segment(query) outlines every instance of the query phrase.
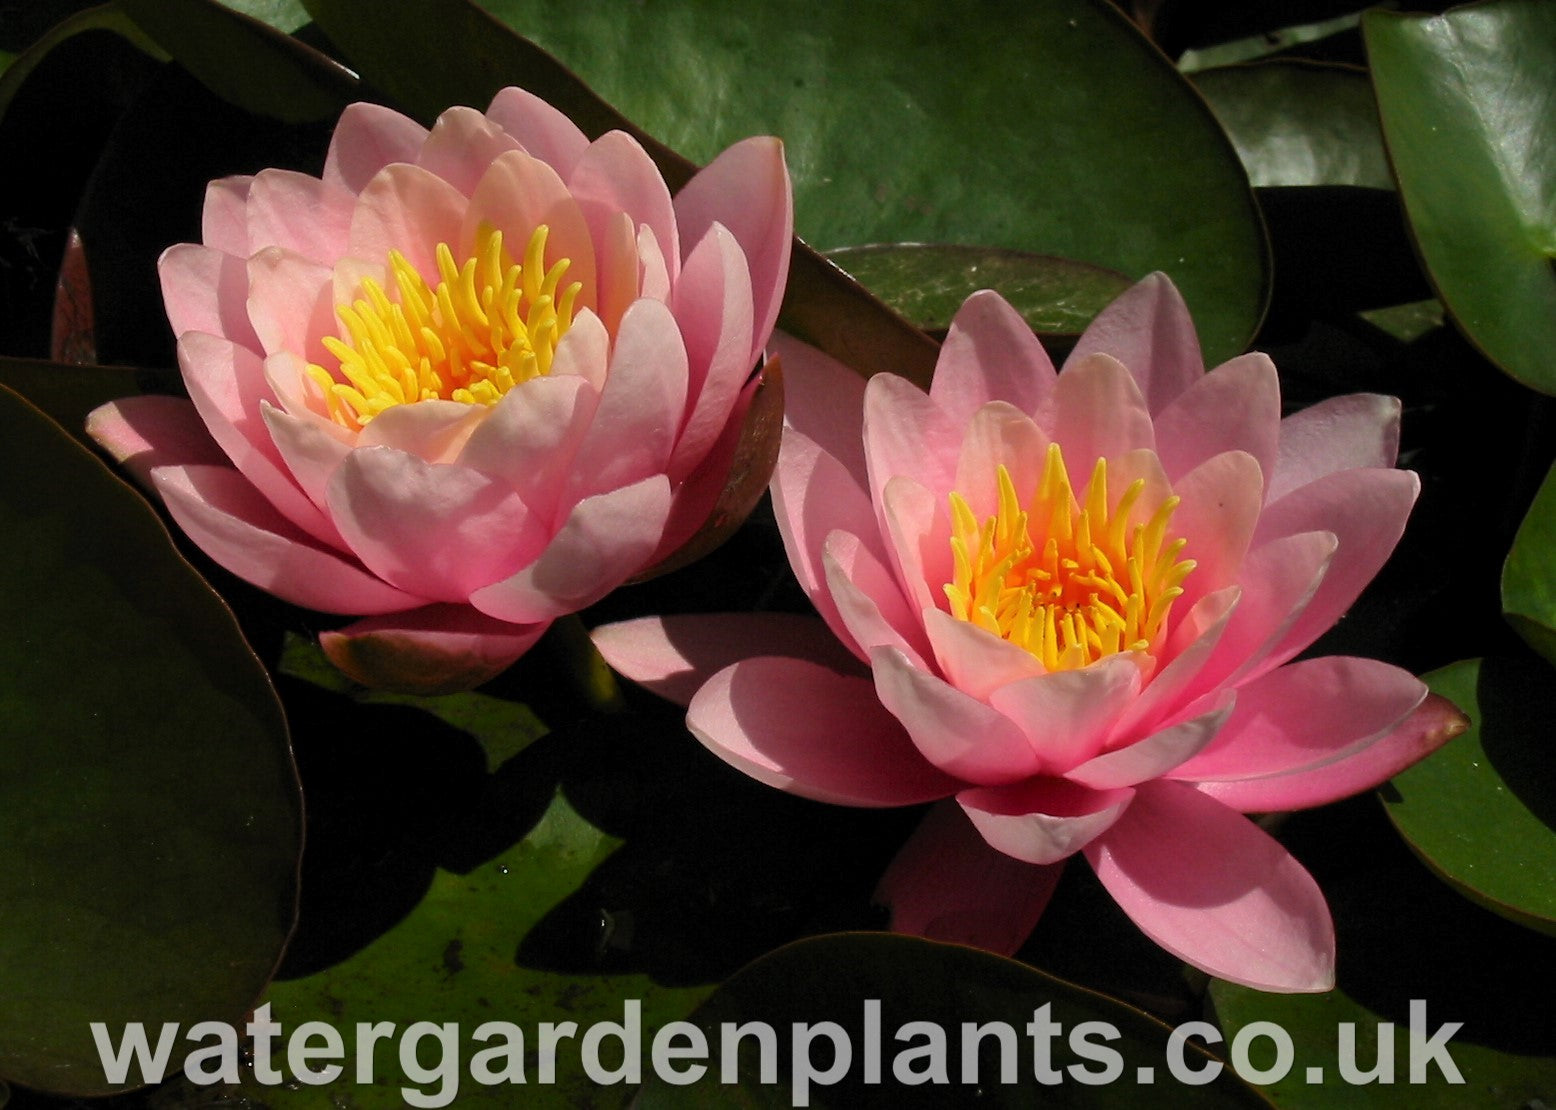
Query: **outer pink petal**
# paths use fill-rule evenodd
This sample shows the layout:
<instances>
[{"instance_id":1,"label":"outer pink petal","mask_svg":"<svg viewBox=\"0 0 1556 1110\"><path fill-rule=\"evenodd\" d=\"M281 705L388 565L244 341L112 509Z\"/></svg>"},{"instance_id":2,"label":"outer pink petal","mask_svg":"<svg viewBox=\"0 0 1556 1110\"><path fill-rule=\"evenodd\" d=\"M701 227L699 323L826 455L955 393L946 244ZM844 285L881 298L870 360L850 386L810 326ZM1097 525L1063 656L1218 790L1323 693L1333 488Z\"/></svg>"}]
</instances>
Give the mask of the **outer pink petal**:
<instances>
[{"instance_id":1,"label":"outer pink petal","mask_svg":"<svg viewBox=\"0 0 1556 1110\"><path fill-rule=\"evenodd\" d=\"M225 466L229 461L214 440L193 405L184 398L160 395L129 396L100 406L88 414L85 430L92 439L119 464L123 466L143 485L150 485L149 473L154 468L172 465L196 465Z\"/></svg>"},{"instance_id":2,"label":"outer pink petal","mask_svg":"<svg viewBox=\"0 0 1556 1110\"><path fill-rule=\"evenodd\" d=\"M488 168L470 199L458 236L460 241L473 244L480 224L488 223L503 233L505 246L516 261L521 260L533 233L542 224L548 228L544 258L547 271L563 259L569 263L562 281L567 285L577 282L581 286L576 305L593 309L598 303L595 245L581 211L553 166L519 150L500 155Z\"/></svg>"},{"instance_id":3,"label":"outer pink petal","mask_svg":"<svg viewBox=\"0 0 1556 1110\"><path fill-rule=\"evenodd\" d=\"M379 446L354 449L334 472L327 491L331 513L347 542L363 563L386 581L434 600L463 601L474 591L509 574L534 556L544 541L545 531L506 483L463 466L430 464L404 451Z\"/></svg>"},{"instance_id":4,"label":"outer pink petal","mask_svg":"<svg viewBox=\"0 0 1556 1110\"><path fill-rule=\"evenodd\" d=\"M367 618L339 630L320 633L320 646L335 666L353 680L371 688L405 691L421 695L435 695L467 690L498 675L526 652L547 628L546 624L516 625L495 621L463 605L435 605L388 616Z\"/></svg>"},{"instance_id":5,"label":"outer pink petal","mask_svg":"<svg viewBox=\"0 0 1556 1110\"><path fill-rule=\"evenodd\" d=\"M1169 476L1180 477L1219 453L1235 450L1246 452L1258 462L1262 475L1269 475L1275 463L1281 428L1280 388L1276 367L1266 355L1255 352L1233 359L1200 378L1155 416L1156 449Z\"/></svg>"},{"instance_id":6,"label":"outer pink petal","mask_svg":"<svg viewBox=\"0 0 1556 1110\"><path fill-rule=\"evenodd\" d=\"M923 756L946 773L966 782L989 785L1017 782L1038 772L1043 763L1018 726L999 712L913 664L901 651L886 646L870 652L876 691L882 704L899 720Z\"/></svg>"},{"instance_id":7,"label":"outer pink petal","mask_svg":"<svg viewBox=\"0 0 1556 1110\"><path fill-rule=\"evenodd\" d=\"M759 781L809 798L839 804L870 806L908 805L947 796L958 785L919 757L900 726L878 703L867 679L838 674L810 661L786 658L760 657L742 661L715 674L690 702L687 727L715 754Z\"/></svg>"},{"instance_id":8,"label":"outer pink petal","mask_svg":"<svg viewBox=\"0 0 1556 1110\"><path fill-rule=\"evenodd\" d=\"M396 164L385 167L362 189L352 215L349 238L351 256L376 264L386 263L391 251L399 251L429 284L437 285L436 246L446 242L460 265L475 242L473 231L467 236L462 229L468 200L460 191L436 175L415 165ZM515 248L521 254L528 235Z\"/></svg>"},{"instance_id":9,"label":"outer pink petal","mask_svg":"<svg viewBox=\"0 0 1556 1110\"><path fill-rule=\"evenodd\" d=\"M991 848L958 805L948 801L933 806L884 873L876 889L874 899L890 907L892 931L940 941L971 945L1003 955L1013 954L1029 936L1050 899L1064 868L1060 865L1038 866L1025 864Z\"/></svg>"},{"instance_id":10,"label":"outer pink petal","mask_svg":"<svg viewBox=\"0 0 1556 1110\"><path fill-rule=\"evenodd\" d=\"M1196 566L1183 583L1184 594L1176 605L1192 605L1201 598L1238 582L1242 562L1259 522L1263 498L1262 478L1256 459L1242 451L1229 451L1210 458L1174 483L1174 492L1182 498L1172 518L1170 532L1188 541L1180 557L1195 560Z\"/></svg>"},{"instance_id":11,"label":"outer pink petal","mask_svg":"<svg viewBox=\"0 0 1556 1110\"><path fill-rule=\"evenodd\" d=\"M676 322L669 308L659 302L645 299L634 303L623 317L611 356L605 386L591 423L580 444L562 502L568 505L592 494L622 487L667 470L686 403L687 357Z\"/></svg>"},{"instance_id":12,"label":"outer pink petal","mask_svg":"<svg viewBox=\"0 0 1556 1110\"><path fill-rule=\"evenodd\" d=\"M1356 469L1327 475L1266 506L1254 540L1257 545L1280 537L1316 530L1333 531L1339 545L1324 579L1300 617L1266 660L1266 666L1278 665L1303 650L1340 618L1380 569L1397 544L1421 485L1413 472L1387 469Z\"/></svg>"},{"instance_id":13,"label":"outer pink petal","mask_svg":"<svg viewBox=\"0 0 1556 1110\"><path fill-rule=\"evenodd\" d=\"M866 379L826 354L782 332L775 332L771 346L782 362L785 384L785 426L796 430L827 452L854 476L860 489L869 489L862 437L863 414Z\"/></svg>"},{"instance_id":14,"label":"outer pink petal","mask_svg":"<svg viewBox=\"0 0 1556 1110\"><path fill-rule=\"evenodd\" d=\"M425 128L397 112L377 104L359 102L348 106L343 112L332 136L323 171L325 181L358 194L384 166L397 162L414 162L428 133Z\"/></svg>"},{"instance_id":15,"label":"outer pink petal","mask_svg":"<svg viewBox=\"0 0 1556 1110\"><path fill-rule=\"evenodd\" d=\"M1248 819L1182 783L1159 781L1142 785L1125 815L1085 851L1101 882L1146 935L1173 954L1215 976L1258 989L1279 992L1317 992L1333 988L1334 927L1320 889L1301 865L1279 844Z\"/></svg>"},{"instance_id":16,"label":"outer pink petal","mask_svg":"<svg viewBox=\"0 0 1556 1110\"><path fill-rule=\"evenodd\" d=\"M864 675L856 660L822 622L812 617L785 613L725 613L646 617L598 627L591 633L595 645L607 662L624 676L682 707L689 704L699 688L716 673L755 654L809 660L836 672Z\"/></svg>"},{"instance_id":17,"label":"outer pink petal","mask_svg":"<svg viewBox=\"0 0 1556 1110\"><path fill-rule=\"evenodd\" d=\"M952 685L975 698L987 701L990 693L1001 686L1045 673L1043 666L1031 653L967 621L960 620L939 609L927 609L922 612L923 624L941 672Z\"/></svg>"},{"instance_id":18,"label":"outer pink petal","mask_svg":"<svg viewBox=\"0 0 1556 1110\"><path fill-rule=\"evenodd\" d=\"M227 177L210 182L206 189L202 212L202 243L207 247L240 258L245 258L252 253L248 231L247 202L252 176L243 175Z\"/></svg>"},{"instance_id":19,"label":"outer pink petal","mask_svg":"<svg viewBox=\"0 0 1556 1110\"><path fill-rule=\"evenodd\" d=\"M680 241L671 194L659 170L635 138L621 131L610 131L589 145L565 179L583 214L597 243L603 238L607 222L617 212L626 212L635 229L646 226L654 237L666 262L670 282L674 284L681 267Z\"/></svg>"},{"instance_id":20,"label":"outer pink petal","mask_svg":"<svg viewBox=\"0 0 1556 1110\"><path fill-rule=\"evenodd\" d=\"M1154 449L1155 443L1151 419L1144 398L1126 367L1107 354L1095 354L1083 359L1068 359L1051 396L1053 413L1049 436L1062 446L1073 483L1084 483L1098 458L1110 458L1141 449Z\"/></svg>"},{"instance_id":21,"label":"outer pink petal","mask_svg":"<svg viewBox=\"0 0 1556 1110\"><path fill-rule=\"evenodd\" d=\"M1224 691L1217 700L1214 708L1121 748L1100 755L1065 773L1069 780L1099 790L1131 786L1159 777L1177 767L1212 741L1232 711L1235 698L1233 691Z\"/></svg>"},{"instance_id":22,"label":"outer pink petal","mask_svg":"<svg viewBox=\"0 0 1556 1110\"><path fill-rule=\"evenodd\" d=\"M235 469L219 466L168 466L155 469L150 476L176 522L204 552L234 574L287 601L324 612L362 614L395 612L426 604L426 598L398 590L344 558L313 546L263 498Z\"/></svg>"},{"instance_id":23,"label":"outer pink petal","mask_svg":"<svg viewBox=\"0 0 1556 1110\"><path fill-rule=\"evenodd\" d=\"M1450 702L1436 695L1429 695L1424 702L1394 728L1365 747L1341 759L1313 768L1263 778L1199 783L1195 785L1202 792L1228 806L1244 812L1284 811L1323 805L1370 789L1431 754L1468 727L1468 719Z\"/></svg>"},{"instance_id":24,"label":"outer pink petal","mask_svg":"<svg viewBox=\"0 0 1556 1110\"><path fill-rule=\"evenodd\" d=\"M1055 672L1006 684L990 694L988 703L1018 725L1040 757L1045 773L1061 774L1098 754L1112 726L1140 689L1140 667L1130 653L1119 653L1078 669Z\"/></svg>"},{"instance_id":25,"label":"outer pink petal","mask_svg":"<svg viewBox=\"0 0 1556 1110\"><path fill-rule=\"evenodd\" d=\"M737 397L722 432L688 476L674 490L670 517L660 545L650 566L654 566L680 551L710 521L727 486L737 479L733 472L746 430L746 422L759 390L773 380L764 372L754 376Z\"/></svg>"},{"instance_id":26,"label":"outer pink petal","mask_svg":"<svg viewBox=\"0 0 1556 1110\"><path fill-rule=\"evenodd\" d=\"M531 155L549 163L565 178L571 173L574 164L588 146L588 139L578 127L562 113L540 98L519 87L506 87L495 96L487 111L487 116L514 137Z\"/></svg>"},{"instance_id":27,"label":"outer pink petal","mask_svg":"<svg viewBox=\"0 0 1556 1110\"><path fill-rule=\"evenodd\" d=\"M754 333L748 360L753 362L766 343L778 314L787 275L793 232L792 194L781 142L774 138L754 137L730 146L694 177L675 197L674 205L682 244L696 244L716 221L732 232L748 260L752 277Z\"/></svg>"},{"instance_id":28,"label":"outer pink petal","mask_svg":"<svg viewBox=\"0 0 1556 1110\"><path fill-rule=\"evenodd\" d=\"M861 539L851 533L839 530L830 534L824 544L823 561L829 590L855 643L867 652L879 646L894 647L901 651L917 666L924 666L923 660L929 655L928 646L915 613L911 610L891 572Z\"/></svg>"},{"instance_id":29,"label":"outer pink petal","mask_svg":"<svg viewBox=\"0 0 1556 1110\"><path fill-rule=\"evenodd\" d=\"M434 399L392 406L376 416L359 434L357 442L360 447L387 446L414 455L430 463L448 463L456 460L477 428L489 417L492 411L485 406L445 400Z\"/></svg>"},{"instance_id":30,"label":"outer pink petal","mask_svg":"<svg viewBox=\"0 0 1556 1110\"><path fill-rule=\"evenodd\" d=\"M166 311L175 337L191 330L221 335L258 351L259 343L247 314L248 270L244 259L202 246L182 243L168 248L159 258L158 269Z\"/></svg>"},{"instance_id":31,"label":"outer pink petal","mask_svg":"<svg viewBox=\"0 0 1556 1110\"><path fill-rule=\"evenodd\" d=\"M1129 807L1134 791L1127 789L1096 791L1062 779L1038 778L1008 786L968 789L957 795L957 800L982 837L995 849L1029 864L1052 864L1074 854L1108 829Z\"/></svg>"},{"instance_id":32,"label":"outer pink petal","mask_svg":"<svg viewBox=\"0 0 1556 1110\"><path fill-rule=\"evenodd\" d=\"M671 460L670 477L680 482L706 454L729 421L735 402L753 369L748 357L753 326L750 278L739 245L723 226L715 224L689 255L672 293L671 305L685 341L688 358L688 415Z\"/></svg>"},{"instance_id":33,"label":"outer pink petal","mask_svg":"<svg viewBox=\"0 0 1556 1110\"><path fill-rule=\"evenodd\" d=\"M999 294L986 289L969 295L953 319L937 363L929 394L957 424L965 423L980 406L994 400L1006 401L1029 416L1037 413L1054 386L1056 376L1051 360L1027 323Z\"/></svg>"},{"instance_id":34,"label":"outer pink petal","mask_svg":"<svg viewBox=\"0 0 1556 1110\"><path fill-rule=\"evenodd\" d=\"M1267 500L1273 501L1306 484L1335 471L1356 468L1393 468L1398 454L1401 405L1397 398L1374 394L1353 394L1325 400L1286 418L1281 424L1279 447L1274 471L1268 482Z\"/></svg>"},{"instance_id":35,"label":"outer pink petal","mask_svg":"<svg viewBox=\"0 0 1556 1110\"><path fill-rule=\"evenodd\" d=\"M344 188L301 173L278 169L265 169L254 178L248 192L246 211L249 249L242 253L248 255L266 246L277 246L324 265L331 265L347 248L354 195Z\"/></svg>"},{"instance_id":36,"label":"outer pink petal","mask_svg":"<svg viewBox=\"0 0 1556 1110\"><path fill-rule=\"evenodd\" d=\"M1173 777L1192 780L1243 779L1289 772L1332 762L1390 730L1424 700L1428 690L1417 678L1399 668L1371 659L1335 656L1303 660L1281 667L1239 687L1237 709L1211 747L1177 769Z\"/></svg>"},{"instance_id":37,"label":"outer pink petal","mask_svg":"<svg viewBox=\"0 0 1556 1110\"><path fill-rule=\"evenodd\" d=\"M521 144L501 127L476 110L461 105L447 109L439 116L417 159L419 166L442 178L466 196L471 195L491 162L504 153L521 148Z\"/></svg>"},{"instance_id":38,"label":"outer pink petal","mask_svg":"<svg viewBox=\"0 0 1556 1110\"><path fill-rule=\"evenodd\" d=\"M267 355L290 351L308 362L334 366L336 360L328 354L321 341L324 336L339 333L335 311L334 273L332 269L277 247L262 248L247 263L249 277L247 310L262 351Z\"/></svg>"},{"instance_id":39,"label":"outer pink petal","mask_svg":"<svg viewBox=\"0 0 1556 1110\"><path fill-rule=\"evenodd\" d=\"M662 536L671 503L669 484L664 475L655 475L630 486L584 499L575 506L558 532L536 561L510 577L474 592L470 602L490 616L521 623L544 621L576 611L596 601L643 567L654 553Z\"/></svg>"},{"instance_id":40,"label":"outer pink petal","mask_svg":"<svg viewBox=\"0 0 1556 1110\"><path fill-rule=\"evenodd\" d=\"M458 459L459 464L499 477L512 486L527 505L544 520L555 520L563 489L572 470L574 458L591 421L598 398L586 380L578 376L554 375L536 378L510 391L490 412L484 421L472 432Z\"/></svg>"},{"instance_id":41,"label":"outer pink petal","mask_svg":"<svg viewBox=\"0 0 1556 1110\"><path fill-rule=\"evenodd\" d=\"M956 462L963 436L963 428L956 426L928 395L904 379L890 374L877 374L867 383L864 401L863 436L872 494L879 508L885 484L894 479L909 478L939 497L953 488Z\"/></svg>"},{"instance_id":42,"label":"outer pink petal","mask_svg":"<svg viewBox=\"0 0 1556 1110\"><path fill-rule=\"evenodd\" d=\"M1166 274L1152 273L1120 296L1097 316L1078 341L1065 366L1073 366L1096 352L1106 353L1122 362L1133 374L1152 414L1160 411L1204 374L1203 360L1192 320L1180 294Z\"/></svg>"}]
</instances>

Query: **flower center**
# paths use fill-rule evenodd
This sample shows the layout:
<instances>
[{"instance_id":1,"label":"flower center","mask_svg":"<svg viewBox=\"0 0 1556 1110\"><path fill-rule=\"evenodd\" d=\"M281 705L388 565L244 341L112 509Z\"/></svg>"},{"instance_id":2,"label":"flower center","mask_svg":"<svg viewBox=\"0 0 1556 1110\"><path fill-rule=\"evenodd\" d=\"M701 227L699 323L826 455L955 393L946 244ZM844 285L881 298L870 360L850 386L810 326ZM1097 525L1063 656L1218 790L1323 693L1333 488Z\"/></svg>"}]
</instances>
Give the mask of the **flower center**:
<instances>
[{"instance_id":1,"label":"flower center","mask_svg":"<svg viewBox=\"0 0 1556 1110\"><path fill-rule=\"evenodd\" d=\"M1183 593L1181 585L1196 563L1178 558L1187 541L1168 537L1170 519L1180 499L1168 496L1143 523L1128 524L1146 485L1143 479L1134 481L1112 507L1108 500L1105 459L1097 459L1084 507L1076 501L1058 444L1050 444L1038 489L1023 510L1007 468L998 467L999 500L995 514L980 525L964 497L954 491L950 496L954 577L944 588L952 616L975 624L1032 653L1050 671L1078 668L1121 651L1152 651L1159 641L1173 601Z\"/></svg>"},{"instance_id":2,"label":"flower center","mask_svg":"<svg viewBox=\"0 0 1556 1110\"><path fill-rule=\"evenodd\" d=\"M504 245L501 231L484 224L479 228L473 253L460 267L446 242L435 248L440 282L432 289L398 250L388 255L392 294L370 278L363 281L361 298L335 306L342 328L338 337L326 337L322 343L338 361L338 373L311 363L306 372L321 387L331 420L357 431L388 407L440 398L471 404L494 404L514 386L549 371L557 344L570 325L579 283L571 283L558 294L569 260L559 260L547 271L543 262L548 226L538 225L527 244L522 264L513 262Z\"/></svg>"}]
</instances>

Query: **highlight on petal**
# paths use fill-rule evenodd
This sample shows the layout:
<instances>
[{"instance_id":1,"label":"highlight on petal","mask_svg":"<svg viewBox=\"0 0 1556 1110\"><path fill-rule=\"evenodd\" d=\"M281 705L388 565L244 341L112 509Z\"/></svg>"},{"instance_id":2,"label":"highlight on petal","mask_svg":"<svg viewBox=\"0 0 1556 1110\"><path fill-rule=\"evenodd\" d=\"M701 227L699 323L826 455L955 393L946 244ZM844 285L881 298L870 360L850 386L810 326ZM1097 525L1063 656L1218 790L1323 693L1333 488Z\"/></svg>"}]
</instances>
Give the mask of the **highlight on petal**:
<instances>
[{"instance_id":1,"label":"highlight on petal","mask_svg":"<svg viewBox=\"0 0 1556 1110\"><path fill-rule=\"evenodd\" d=\"M861 806L891 806L912 804L947 796L958 784L920 757L896 720L874 699L868 679L839 674L815 663L799 659L760 657L743 660L715 674L691 700L686 724L704 745L738 769L767 784L820 801Z\"/></svg>"},{"instance_id":2,"label":"highlight on petal","mask_svg":"<svg viewBox=\"0 0 1556 1110\"><path fill-rule=\"evenodd\" d=\"M1084 850L1101 883L1143 932L1167 951L1214 976L1257 989L1278 992L1322 992L1334 987L1334 927L1323 896L1307 871L1276 841L1241 814L1185 784L1159 781L1140 785L1122 817Z\"/></svg>"},{"instance_id":3,"label":"highlight on petal","mask_svg":"<svg viewBox=\"0 0 1556 1110\"><path fill-rule=\"evenodd\" d=\"M1129 807L1135 792L1130 789L1094 790L1064 779L1038 778L1008 786L967 789L957 795L957 801L985 841L1000 852L1030 864L1056 863L1079 851L1112 826Z\"/></svg>"},{"instance_id":4,"label":"highlight on petal","mask_svg":"<svg viewBox=\"0 0 1556 1110\"><path fill-rule=\"evenodd\" d=\"M548 624L520 625L492 620L463 605L434 605L386 616L366 618L341 629L320 633L320 646L334 665L351 679L370 688L428 696L464 691L497 676L526 652L545 631Z\"/></svg>"},{"instance_id":5,"label":"highlight on petal","mask_svg":"<svg viewBox=\"0 0 1556 1110\"><path fill-rule=\"evenodd\" d=\"M881 877L873 898L890 909L892 931L939 941L971 945L1003 955L1013 954L1028 937L1050 900L1063 870L1063 864L1028 865L990 847L957 804L944 800L931 808Z\"/></svg>"},{"instance_id":6,"label":"highlight on petal","mask_svg":"<svg viewBox=\"0 0 1556 1110\"><path fill-rule=\"evenodd\" d=\"M230 461L211 436L193 405L187 399L161 395L130 396L99 406L89 414L86 423L87 434L116 462L126 467L141 484L150 487L150 472L156 468L173 465L224 466Z\"/></svg>"},{"instance_id":7,"label":"highlight on petal","mask_svg":"<svg viewBox=\"0 0 1556 1110\"><path fill-rule=\"evenodd\" d=\"M1112 726L1141 688L1141 668L1132 653L1118 653L1079 669L1065 670L1016 681L994 690L989 699L991 705L1017 724L1043 762L1045 772L1061 774L1098 754Z\"/></svg>"},{"instance_id":8,"label":"highlight on petal","mask_svg":"<svg viewBox=\"0 0 1556 1110\"><path fill-rule=\"evenodd\" d=\"M1267 498L1271 502L1330 473L1348 469L1393 467L1397 459L1402 405L1396 397L1361 393L1329 398L1282 420L1274 472L1269 478Z\"/></svg>"}]
</instances>

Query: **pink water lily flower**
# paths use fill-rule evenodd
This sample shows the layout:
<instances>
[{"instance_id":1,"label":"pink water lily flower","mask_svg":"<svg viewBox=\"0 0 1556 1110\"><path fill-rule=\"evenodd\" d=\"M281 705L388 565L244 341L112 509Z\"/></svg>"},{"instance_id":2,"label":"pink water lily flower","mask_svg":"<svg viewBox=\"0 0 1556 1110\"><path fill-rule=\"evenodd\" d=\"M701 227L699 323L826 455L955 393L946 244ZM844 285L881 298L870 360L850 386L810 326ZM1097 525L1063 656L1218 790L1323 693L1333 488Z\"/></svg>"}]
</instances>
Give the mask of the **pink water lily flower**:
<instances>
[{"instance_id":1,"label":"pink water lily flower","mask_svg":"<svg viewBox=\"0 0 1556 1110\"><path fill-rule=\"evenodd\" d=\"M231 572L295 604L364 619L322 639L335 662L364 680L433 689L470 686L512 663L556 617L576 611L676 550L696 533L721 494L759 379L752 372L768 341L784 288L793 227L790 183L778 139L755 138L731 146L674 196L641 145L620 131L590 141L566 117L525 91L509 87L485 111L450 108L430 130L383 106L355 103L339 119L320 178L278 169L212 182L204 200L203 243L172 246L159 261L162 286L189 400L139 396L93 412L90 433L152 486L193 541Z\"/></svg>"},{"instance_id":2,"label":"pink water lily flower","mask_svg":"<svg viewBox=\"0 0 1556 1110\"><path fill-rule=\"evenodd\" d=\"M596 630L599 648L623 673L689 705L688 726L713 752L762 782L841 805L889 806L940 800L888 870L879 889L896 929L1013 952L1034 926L1066 857L1079 853L1138 927L1171 953L1217 976L1270 991L1321 991L1333 985L1334 928L1321 892L1303 867L1245 813L1311 807L1372 787L1463 730L1463 715L1404 670L1364 658L1293 659L1346 611L1395 546L1419 489L1415 475L1396 469L1399 403L1378 395L1339 396L1282 420L1277 371L1264 354L1247 354L1206 373L1188 312L1168 279L1150 276L1097 317L1059 373L1018 314L993 292L974 294L957 314L927 393L890 374L864 380L792 340L779 343L788 381L786 428L772 495L791 565L825 623L790 615L650 618Z\"/></svg>"}]
</instances>

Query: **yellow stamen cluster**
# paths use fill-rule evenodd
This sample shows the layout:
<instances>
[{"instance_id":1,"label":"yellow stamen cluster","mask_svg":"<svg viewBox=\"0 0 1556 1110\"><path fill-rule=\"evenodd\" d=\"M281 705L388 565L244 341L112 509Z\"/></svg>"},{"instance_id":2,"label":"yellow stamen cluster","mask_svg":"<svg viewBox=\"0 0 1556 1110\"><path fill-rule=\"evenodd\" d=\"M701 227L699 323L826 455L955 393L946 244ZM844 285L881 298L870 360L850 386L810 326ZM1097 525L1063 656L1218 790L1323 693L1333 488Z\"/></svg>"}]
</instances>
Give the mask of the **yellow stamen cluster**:
<instances>
[{"instance_id":1,"label":"yellow stamen cluster","mask_svg":"<svg viewBox=\"0 0 1556 1110\"><path fill-rule=\"evenodd\" d=\"M359 299L335 306L342 329L339 337L326 337L322 343L338 361L338 374L312 363L306 372L320 387L331 419L355 431L392 406L441 398L471 404L493 404L516 385L549 372L558 341L571 325L579 282L560 289L569 261L558 260L547 270L543 264L548 226L538 225L528 242L522 263L514 263L504 247L502 232L484 223L478 231L473 253L460 267L445 242L435 248L440 282L434 290L398 250L388 255L393 296L373 279L363 280Z\"/></svg>"},{"instance_id":2,"label":"yellow stamen cluster","mask_svg":"<svg viewBox=\"0 0 1556 1110\"><path fill-rule=\"evenodd\" d=\"M1113 506L1108 501L1106 459L1097 459L1084 506L1077 504L1058 444L1050 444L1038 489L1024 509L1005 466L998 468L999 499L995 514L980 524L960 493L951 493L953 580L944 587L952 615L985 629L1032 653L1049 671L1077 668L1121 651L1152 652L1162 634L1171 607L1195 562L1178 558L1187 541L1168 537L1171 517L1180 499L1171 495L1142 523L1128 524L1146 484L1143 478L1132 483Z\"/></svg>"}]
</instances>

